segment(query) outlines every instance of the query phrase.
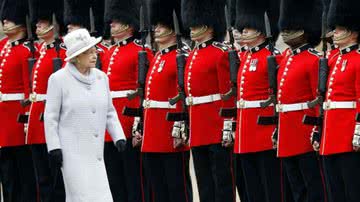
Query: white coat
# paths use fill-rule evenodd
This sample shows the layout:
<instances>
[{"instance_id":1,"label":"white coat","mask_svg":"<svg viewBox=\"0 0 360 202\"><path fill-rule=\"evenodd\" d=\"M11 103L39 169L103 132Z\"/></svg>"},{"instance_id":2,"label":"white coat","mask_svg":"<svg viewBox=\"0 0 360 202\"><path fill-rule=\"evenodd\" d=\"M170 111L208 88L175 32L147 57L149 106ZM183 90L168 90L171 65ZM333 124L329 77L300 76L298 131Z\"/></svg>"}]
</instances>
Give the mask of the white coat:
<instances>
[{"instance_id":1,"label":"white coat","mask_svg":"<svg viewBox=\"0 0 360 202\"><path fill-rule=\"evenodd\" d=\"M66 197L66 202L113 202L108 182L103 156L105 128L110 133L114 142L120 139L125 139L124 133L119 121L117 114L113 106L106 74L94 68L91 69L89 75L85 76L80 73L73 64L67 63L65 67L55 73L49 78L45 111L44 117L45 125L45 133L48 150L61 149L63 154L63 164L62 171L65 185Z\"/></svg>"}]
</instances>

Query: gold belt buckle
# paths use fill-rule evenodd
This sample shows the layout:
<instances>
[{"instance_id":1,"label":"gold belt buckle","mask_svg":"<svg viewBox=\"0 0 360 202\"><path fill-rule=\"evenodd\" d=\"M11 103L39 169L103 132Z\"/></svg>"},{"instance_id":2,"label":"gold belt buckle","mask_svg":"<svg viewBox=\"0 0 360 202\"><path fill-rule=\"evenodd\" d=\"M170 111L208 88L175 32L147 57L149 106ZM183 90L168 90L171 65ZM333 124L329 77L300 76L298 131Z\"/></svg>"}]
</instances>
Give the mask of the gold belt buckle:
<instances>
[{"instance_id":1,"label":"gold belt buckle","mask_svg":"<svg viewBox=\"0 0 360 202\"><path fill-rule=\"evenodd\" d=\"M37 98L37 94L36 93L32 93L31 95L30 93L30 98L29 98L31 102L36 102Z\"/></svg>"},{"instance_id":2,"label":"gold belt buckle","mask_svg":"<svg viewBox=\"0 0 360 202\"><path fill-rule=\"evenodd\" d=\"M192 97L188 97L188 105L193 105L193 98Z\"/></svg>"},{"instance_id":3,"label":"gold belt buckle","mask_svg":"<svg viewBox=\"0 0 360 202\"><path fill-rule=\"evenodd\" d=\"M150 108L150 100L145 100L145 106L143 107L147 108Z\"/></svg>"},{"instance_id":4,"label":"gold belt buckle","mask_svg":"<svg viewBox=\"0 0 360 202\"><path fill-rule=\"evenodd\" d=\"M329 100L324 103L324 108L325 110L329 110L330 109L331 101Z\"/></svg>"},{"instance_id":5,"label":"gold belt buckle","mask_svg":"<svg viewBox=\"0 0 360 202\"><path fill-rule=\"evenodd\" d=\"M244 100L240 100L238 103L240 109L244 108L245 106L245 101Z\"/></svg>"},{"instance_id":6,"label":"gold belt buckle","mask_svg":"<svg viewBox=\"0 0 360 202\"><path fill-rule=\"evenodd\" d=\"M277 104L276 107L277 112L282 112L283 110L283 106L281 104Z\"/></svg>"}]
</instances>

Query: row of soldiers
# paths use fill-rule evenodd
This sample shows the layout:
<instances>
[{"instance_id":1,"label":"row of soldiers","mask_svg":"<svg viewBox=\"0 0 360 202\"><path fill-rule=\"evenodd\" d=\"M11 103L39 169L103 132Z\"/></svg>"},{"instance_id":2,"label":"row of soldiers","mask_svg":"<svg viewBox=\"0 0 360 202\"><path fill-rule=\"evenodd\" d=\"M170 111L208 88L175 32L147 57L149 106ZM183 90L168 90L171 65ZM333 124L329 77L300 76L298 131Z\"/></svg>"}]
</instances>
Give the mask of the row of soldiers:
<instances>
[{"instance_id":1,"label":"row of soldiers","mask_svg":"<svg viewBox=\"0 0 360 202\"><path fill-rule=\"evenodd\" d=\"M45 0L2 0L0 13L6 38L1 41L0 64L0 174L2 182L4 201L65 201L64 187L59 166L48 153L44 134L43 115L49 76L64 65L66 47L62 46L60 34L67 28L68 32L81 28L88 28L93 35L103 35L104 39L97 47L99 56L98 67L108 75L113 102L127 138L126 151L119 153L106 133L104 157L110 186L114 201L129 201L183 202L194 201L189 173L190 148L192 153L200 200L204 202L236 201L236 187L242 202L318 201L351 202L359 201L357 169L360 164L358 151L360 147L360 119L356 118L359 111L357 103L360 96L358 37L360 29L358 23L360 4L350 0L228 0L147 0L70 0L49 2ZM282 53L273 46L279 34L289 47ZM145 45L147 37L153 39L153 50ZM323 54L315 50L321 39ZM33 36L32 25L36 25L37 42ZM191 48L183 42L191 39Z\"/></svg>"}]
</instances>

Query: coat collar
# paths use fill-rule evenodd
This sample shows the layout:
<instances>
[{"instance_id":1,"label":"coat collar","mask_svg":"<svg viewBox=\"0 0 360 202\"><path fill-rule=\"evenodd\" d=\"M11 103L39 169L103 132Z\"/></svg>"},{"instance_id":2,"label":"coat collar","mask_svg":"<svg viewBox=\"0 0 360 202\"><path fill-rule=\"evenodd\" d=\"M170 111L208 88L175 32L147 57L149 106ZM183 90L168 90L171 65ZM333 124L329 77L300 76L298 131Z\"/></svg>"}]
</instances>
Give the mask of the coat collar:
<instances>
[{"instance_id":1,"label":"coat collar","mask_svg":"<svg viewBox=\"0 0 360 202\"><path fill-rule=\"evenodd\" d=\"M22 38L24 39L20 39L15 41L10 42L11 47L13 47L21 44L25 42L26 40L26 38Z\"/></svg>"},{"instance_id":2,"label":"coat collar","mask_svg":"<svg viewBox=\"0 0 360 202\"><path fill-rule=\"evenodd\" d=\"M340 52L342 55L350 52L354 50L356 50L360 47L359 46L358 44L354 44L352 45L351 45L340 50Z\"/></svg>"},{"instance_id":3,"label":"coat collar","mask_svg":"<svg viewBox=\"0 0 360 202\"><path fill-rule=\"evenodd\" d=\"M92 85L95 81L96 79L95 72L94 68L91 68L90 71L89 75L84 75L79 72L75 66L71 62L67 62L66 67L72 76L76 79L82 83L86 84L87 85Z\"/></svg>"},{"instance_id":4,"label":"coat collar","mask_svg":"<svg viewBox=\"0 0 360 202\"><path fill-rule=\"evenodd\" d=\"M121 47L126 45L132 42L133 40L134 42L134 37L130 37L126 39L121 41L116 42L116 45Z\"/></svg>"},{"instance_id":5,"label":"coat collar","mask_svg":"<svg viewBox=\"0 0 360 202\"><path fill-rule=\"evenodd\" d=\"M266 47L268 44L265 42L261 43L261 44L251 48L249 48L249 52L254 53L259 51Z\"/></svg>"},{"instance_id":6,"label":"coat collar","mask_svg":"<svg viewBox=\"0 0 360 202\"><path fill-rule=\"evenodd\" d=\"M308 48L312 48L313 47L309 44L305 44L295 49L291 49L291 51L292 55L296 55L304 51L310 49Z\"/></svg>"},{"instance_id":7,"label":"coat collar","mask_svg":"<svg viewBox=\"0 0 360 202\"><path fill-rule=\"evenodd\" d=\"M172 51L177 49L177 45L172 45L172 46L165 48L159 51L161 55L167 54L168 53Z\"/></svg>"},{"instance_id":8,"label":"coat collar","mask_svg":"<svg viewBox=\"0 0 360 202\"><path fill-rule=\"evenodd\" d=\"M199 49L205 48L213 43L214 41L215 40L211 39L205 42L196 44L195 48L201 50Z\"/></svg>"}]
</instances>

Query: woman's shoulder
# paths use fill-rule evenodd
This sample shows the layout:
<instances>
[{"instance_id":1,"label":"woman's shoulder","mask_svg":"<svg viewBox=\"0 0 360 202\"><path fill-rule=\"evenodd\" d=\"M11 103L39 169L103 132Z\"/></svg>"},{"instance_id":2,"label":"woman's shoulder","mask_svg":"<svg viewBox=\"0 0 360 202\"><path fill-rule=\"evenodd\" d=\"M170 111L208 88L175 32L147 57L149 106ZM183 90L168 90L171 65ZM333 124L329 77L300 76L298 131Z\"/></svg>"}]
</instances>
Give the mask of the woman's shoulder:
<instances>
[{"instance_id":1,"label":"woman's shoulder","mask_svg":"<svg viewBox=\"0 0 360 202\"><path fill-rule=\"evenodd\" d=\"M51 80L62 81L64 78L65 80L66 74L66 68L63 68L59 70L54 73L50 76L49 81Z\"/></svg>"},{"instance_id":2,"label":"woman's shoulder","mask_svg":"<svg viewBox=\"0 0 360 202\"><path fill-rule=\"evenodd\" d=\"M97 78L105 78L106 80L107 77L106 73L96 68L93 68L93 70Z\"/></svg>"}]
</instances>

